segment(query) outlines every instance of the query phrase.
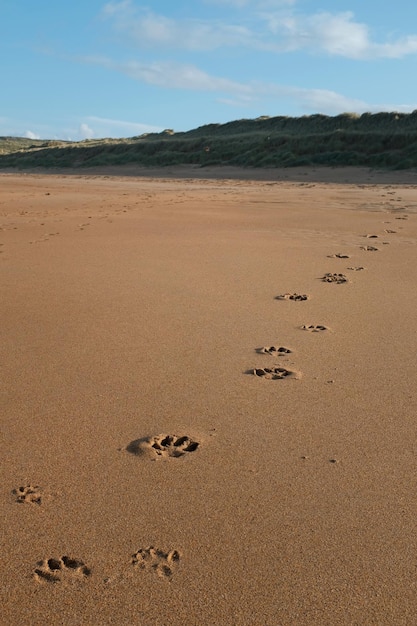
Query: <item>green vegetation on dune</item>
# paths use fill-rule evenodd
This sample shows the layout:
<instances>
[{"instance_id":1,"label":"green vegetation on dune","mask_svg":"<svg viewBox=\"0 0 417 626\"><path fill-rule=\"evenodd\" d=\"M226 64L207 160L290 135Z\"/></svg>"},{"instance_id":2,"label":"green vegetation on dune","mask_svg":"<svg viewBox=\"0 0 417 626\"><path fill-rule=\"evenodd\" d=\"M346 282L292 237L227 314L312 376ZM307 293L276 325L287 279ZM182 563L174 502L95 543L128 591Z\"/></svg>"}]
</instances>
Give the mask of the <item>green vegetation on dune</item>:
<instances>
[{"instance_id":1,"label":"green vegetation on dune","mask_svg":"<svg viewBox=\"0 0 417 626\"><path fill-rule=\"evenodd\" d=\"M344 114L332 117L321 115L304 116L299 118L265 116L252 120L238 120L223 124L209 124L187 132L176 133L171 130L124 139L85 140L80 142L48 141L6 137L0 138L0 168L15 167L20 169L39 167L59 168L135 164L146 167L191 164L199 166L218 165L232 165L246 167L288 167L304 165L342 166L347 165L397 169L409 169L417 167L417 110L410 114L384 113Z\"/></svg>"}]
</instances>

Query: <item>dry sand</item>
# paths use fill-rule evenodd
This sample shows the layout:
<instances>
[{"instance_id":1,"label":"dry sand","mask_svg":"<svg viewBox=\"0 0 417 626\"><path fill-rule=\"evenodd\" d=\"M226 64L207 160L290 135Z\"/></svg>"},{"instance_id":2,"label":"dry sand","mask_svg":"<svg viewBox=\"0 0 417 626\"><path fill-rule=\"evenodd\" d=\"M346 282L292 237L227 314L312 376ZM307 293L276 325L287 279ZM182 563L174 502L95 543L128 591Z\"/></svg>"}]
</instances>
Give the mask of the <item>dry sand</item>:
<instances>
[{"instance_id":1,"label":"dry sand","mask_svg":"<svg viewBox=\"0 0 417 626\"><path fill-rule=\"evenodd\" d=\"M211 626L412 625L417 623L417 401L416 370L417 174L382 174L366 170L218 171L184 169L162 171L112 170L103 175L0 174L1 374L1 565L2 625L134 625ZM308 295L306 300L291 300L290 294Z\"/></svg>"}]
</instances>

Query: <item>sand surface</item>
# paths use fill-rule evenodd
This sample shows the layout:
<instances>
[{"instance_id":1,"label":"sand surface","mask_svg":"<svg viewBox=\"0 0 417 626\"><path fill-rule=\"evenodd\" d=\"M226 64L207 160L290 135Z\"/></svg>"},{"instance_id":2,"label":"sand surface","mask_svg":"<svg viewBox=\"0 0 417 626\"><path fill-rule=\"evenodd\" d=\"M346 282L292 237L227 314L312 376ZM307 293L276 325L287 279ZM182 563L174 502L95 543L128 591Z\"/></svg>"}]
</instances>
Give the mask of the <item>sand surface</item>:
<instances>
[{"instance_id":1,"label":"sand surface","mask_svg":"<svg viewBox=\"0 0 417 626\"><path fill-rule=\"evenodd\" d=\"M145 173L132 170L84 174L0 174L1 538L1 625L101 625L222 626L407 625L417 624L417 289L417 173L373 173L366 170L303 170L291 172L218 172L172 171ZM291 294L307 295L307 300L290 299Z\"/></svg>"}]
</instances>

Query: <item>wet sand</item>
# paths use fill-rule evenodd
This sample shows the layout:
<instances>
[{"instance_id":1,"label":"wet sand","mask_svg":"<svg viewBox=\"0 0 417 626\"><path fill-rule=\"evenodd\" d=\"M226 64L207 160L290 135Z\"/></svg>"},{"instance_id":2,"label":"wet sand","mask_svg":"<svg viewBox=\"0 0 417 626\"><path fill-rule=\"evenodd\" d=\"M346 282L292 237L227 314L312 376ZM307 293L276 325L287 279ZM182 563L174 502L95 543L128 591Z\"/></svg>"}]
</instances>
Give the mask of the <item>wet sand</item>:
<instances>
[{"instance_id":1,"label":"wet sand","mask_svg":"<svg viewBox=\"0 0 417 626\"><path fill-rule=\"evenodd\" d=\"M417 173L342 169L265 171L181 169L145 172L133 168L84 173L0 174L1 378L1 624L214 626L409 625L417 620L417 391L416 384L417 324Z\"/></svg>"}]
</instances>

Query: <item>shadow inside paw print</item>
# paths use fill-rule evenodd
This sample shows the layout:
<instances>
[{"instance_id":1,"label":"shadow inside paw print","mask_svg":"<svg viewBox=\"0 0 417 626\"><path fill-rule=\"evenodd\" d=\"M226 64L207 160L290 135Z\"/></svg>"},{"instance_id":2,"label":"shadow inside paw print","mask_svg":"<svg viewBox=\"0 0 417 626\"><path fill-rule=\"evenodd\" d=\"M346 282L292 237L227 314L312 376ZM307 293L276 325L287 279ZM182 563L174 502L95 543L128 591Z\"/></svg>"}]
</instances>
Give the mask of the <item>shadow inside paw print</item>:
<instances>
[{"instance_id":1,"label":"shadow inside paw print","mask_svg":"<svg viewBox=\"0 0 417 626\"><path fill-rule=\"evenodd\" d=\"M264 368L257 368L250 371L250 373L254 374L255 376L269 380L282 380L290 377L295 378L299 377L296 372L287 369L283 367L268 367Z\"/></svg>"},{"instance_id":2,"label":"shadow inside paw print","mask_svg":"<svg viewBox=\"0 0 417 626\"><path fill-rule=\"evenodd\" d=\"M310 296L306 294L288 293L287 293L276 296L277 301L278 300L285 300L300 301L304 301L308 300Z\"/></svg>"},{"instance_id":3,"label":"shadow inside paw print","mask_svg":"<svg viewBox=\"0 0 417 626\"><path fill-rule=\"evenodd\" d=\"M328 255L328 258L333 258L346 259L350 258L350 255L342 253L335 253L337 254Z\"/></svg>"},{"instance_id":4,"label":"shadow inside paw print","mask_svg":"<svg viewBox=\"0 0 417 626\"><path fill-rule=\"evenodd\" d=\"M348 282L348 279L344 274L340 273L327 273L320 279L324 282L330 283L341 284Z\"/></svg>"},{"instance_id":5,"label":"shadow inside paw print","mask_svg":"<svg viewBox=\"0 0 417 626\"><path fill-rule=\"evenodd\" d=\"M180 553L176 550L169 551L169 553L151 546L147 548L142 548L132 555L131 563L136 568L145 570L154 571L160 578L170 579L174 573L177 566L180 560Z\"/></svg>"},{"instance_id":6,"label":"shadow inside paw print","mask_svg":"<svg viewBox=\"0 0 417 626\"><path fill-rule=\"evenodd\" d=\"M181 457L197 450L200 443L185 435L181 436L163 434L156 436L132 441L126 448L128 452L137 455L141 455L146 453L150 453L154 456L167 458L172 457L176 458Z\"/></svg>"},{"instance_id":7,"label":"shadow inside paw print","mask_svg":"<svg viewBox=\"0 0 417 626\"><path fill-rule=\"evenodd\" d=\"M40 505L42 501L41 490L39 486L26 485L17 488L12 491L12 493L15 497L18 503L23 503L36 504Z\"/></svg>"},{"instance_id":8,"label":"shadow inside paw print","mask_svg":"<svg viewBox=\"0 0 417 626\"><path fill-rule=\"evenodd\" d=\"M81 581L87 578L91 575L91 570L85 565L83 561L66 556L57 559L55 558L46 559L38 562L37 567L34 572L35 579L41 582L57 583L60 582L72 582Z\"/></svg>"},{"instance_id":9,"label":"shadow inside paw print","mask_svg":"<svg viewBox=\"0 0 417 626\"><path fill-rule=\"evenodd\" d=\"M292 353L292 350L288 348L282 346L280 347L271 346L269 347L262 347L256 351L262 354L268 354L272 356L284 356Z\"/></svg>"},{"instance_id":10,"label":"shadow inside paw print","mask_svg":"<svg viewBox=\"0 0 417 626\"><path fill-rule=\"evenodd\" d=\"M304 330L311 332L322 332L330 329L327 328L329 327L319 324L315 325L311 324L309 325L303 325L302 324L301 329Z\"/></svg>"}]
</instances>

